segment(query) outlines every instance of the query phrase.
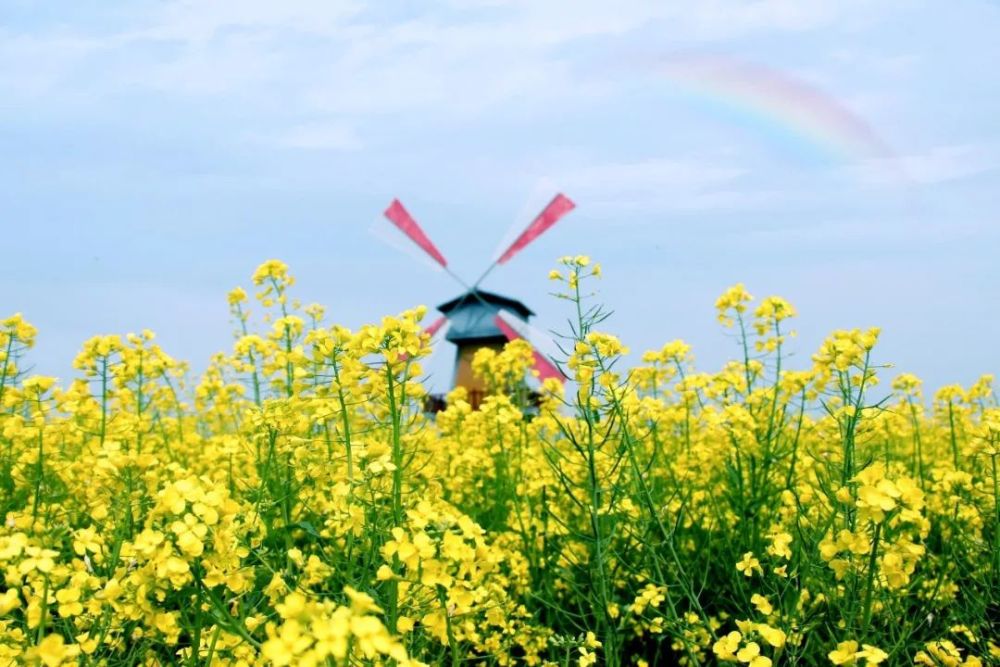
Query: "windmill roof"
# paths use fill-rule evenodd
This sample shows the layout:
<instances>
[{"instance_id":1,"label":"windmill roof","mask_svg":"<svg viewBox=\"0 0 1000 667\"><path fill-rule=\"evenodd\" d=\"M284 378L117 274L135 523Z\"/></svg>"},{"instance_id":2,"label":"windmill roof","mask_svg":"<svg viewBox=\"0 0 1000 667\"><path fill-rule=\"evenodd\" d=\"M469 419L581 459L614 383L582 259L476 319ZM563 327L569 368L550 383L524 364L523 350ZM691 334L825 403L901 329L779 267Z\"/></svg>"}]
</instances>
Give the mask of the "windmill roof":
<instances>
[{"instance_id":1,"label":"windmill roof","mask_svg":"<svg viewBox=\"0 0 1000 667\"><path fill-rule=\"evenodd\" d=\"M438 306L438 310L447 316L450 325L445 339L454 342L465 342L485 339L504 338L504 334L495 323L497 312L502 309L509 311L520 319L525 321L535 313L518 300L501 295L477 289L465 293Z\"/></svg>"}]
</instances>

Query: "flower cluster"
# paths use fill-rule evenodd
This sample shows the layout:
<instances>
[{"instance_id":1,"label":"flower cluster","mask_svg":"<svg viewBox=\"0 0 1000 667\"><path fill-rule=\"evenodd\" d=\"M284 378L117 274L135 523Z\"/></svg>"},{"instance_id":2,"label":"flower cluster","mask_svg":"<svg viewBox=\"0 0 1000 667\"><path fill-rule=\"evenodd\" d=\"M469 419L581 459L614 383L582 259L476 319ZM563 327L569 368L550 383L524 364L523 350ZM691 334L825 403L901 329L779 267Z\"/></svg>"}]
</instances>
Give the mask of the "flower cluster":
<instances>
[{"instance_id":1,"label":"flower cluster","mask_svg":"<svg viewBox=\"0 0 1000 667\"><path fill-rule=\"evenodd\" d=\"M85 340L68 381L28 373L37 331L19 314L0 321L0 665L495 665L858 665L901 664L975 666L1000 662L996 597L1000 582L1000 414L992 377L931 391L907 373L878 384L888 366L877 362L879 329L836 330L810 358L789 355L795 307L776 295L756 302L742 284L726 290L716 303L719 320L736 340L734 358L713 372L698 371L690 345L678 339L644 353L630 369L628 345L602 328L608 313L592 303L588 284L601 270L587 256L571 256L550 274L571 317L559 362L571 381L532 379L535 350L523 339L477 352L472 368L489 390L475 409L464 387L450 392L442 412L426 413L422 363L430 351L422 306L353 330L326 322L324 308L293 299L294 280L284 262L269 260L252 275L254 290L234 289L227 297L235 339L198 377L159 346L151 331Z\"/></svg>"}]
</instances>

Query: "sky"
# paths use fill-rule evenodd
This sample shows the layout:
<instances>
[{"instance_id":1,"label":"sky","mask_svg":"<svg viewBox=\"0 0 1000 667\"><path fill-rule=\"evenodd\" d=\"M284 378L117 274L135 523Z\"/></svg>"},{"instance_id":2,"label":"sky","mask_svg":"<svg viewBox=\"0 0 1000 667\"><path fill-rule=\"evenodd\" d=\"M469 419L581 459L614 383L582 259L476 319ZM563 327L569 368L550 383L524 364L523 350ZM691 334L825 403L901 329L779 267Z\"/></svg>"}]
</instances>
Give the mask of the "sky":
<instances>
[{"instance_id":1,"label":"sky","mask_svg":"<svg viewBox=\"0 0 1000 667\"><path fill-rule=\"evenodd\" d=\"M605 326L638 353L679 337L690 343L702 370L713 370L737 353L734 339L715 322L714 298L740 281L756 296L782 295L799 309L793 366L805 366L824 336L836 328L882 326L877 360L923 377L929 388L1000 372L1000 39L1000 3L991 0L909 1L706 0L702 2L458 0L424 4L341 0L73 0L3 0L0 10L0 317L19 311L41 330L29 358L36 372L71 378L71 360L91 335L153 329L165 351L199 369L233 342L225 296L267 258L285 260L297 278L296 297L328 306L328 319L352 328L421 303L433 307L459 293L455 282L370 232L389 202L399 196L463 278L474 280L496 255L502 238L523 226L559 190L575 200L578 208L482 285L525 301L541 329L565 330L566 304L551 297L546 275L561 254L589 254L605 268L599 296L615 313ZM442 349L430 364L432 388L449 383L452 350Z\"/></svg>"}]
</instances>

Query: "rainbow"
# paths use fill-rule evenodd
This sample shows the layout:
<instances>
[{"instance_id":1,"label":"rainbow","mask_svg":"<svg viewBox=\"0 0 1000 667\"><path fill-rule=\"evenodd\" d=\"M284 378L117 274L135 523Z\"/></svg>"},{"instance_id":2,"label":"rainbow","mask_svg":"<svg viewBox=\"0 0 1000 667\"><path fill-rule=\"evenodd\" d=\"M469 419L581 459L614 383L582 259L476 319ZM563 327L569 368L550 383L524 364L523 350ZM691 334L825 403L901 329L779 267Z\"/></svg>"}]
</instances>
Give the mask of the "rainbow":
<instances>
[{"instance_id":1,"label":"rainbow","mask_svg":"<svg viewBox=\"0 0 1000 667\"><path fill-rule=\"evenodd\" d=\"M681 94L705 107L713 113L765 135L797 154L829 160L853 162L871 160L895 161L895 156L888 146L865 121L832 98L810 85L767 67L720 56L687 56L672 58L663 63L660 70Z\"/></svg>"}]
</instances>

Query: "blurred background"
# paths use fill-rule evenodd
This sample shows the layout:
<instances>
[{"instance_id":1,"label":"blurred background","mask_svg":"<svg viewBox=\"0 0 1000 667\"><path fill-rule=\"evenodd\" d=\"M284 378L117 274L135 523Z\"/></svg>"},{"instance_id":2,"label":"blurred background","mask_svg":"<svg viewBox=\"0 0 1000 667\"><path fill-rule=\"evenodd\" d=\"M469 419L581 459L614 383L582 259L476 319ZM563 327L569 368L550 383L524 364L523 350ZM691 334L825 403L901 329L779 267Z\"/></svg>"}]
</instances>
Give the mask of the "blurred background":
<instances>
[{"instance_id":1,"label":"blurred background","mask_svg":"<svg viewBox=\"0 0 1000 667\"><path fill-rule=\"evenodd\" d=\"M421 11L408 4L320 0L137 1L128 3L6 0L0 10L0 316L20 311L41 330L30 358L37 372L68 378L78 345L93 334L154 329L163 348L198 369L233 342L225 295L267 258L281 258L298 278L297 296L327 305L329 320L352 327L421 303L434 306L459 294L451 278L372 234L390 200L399 197L464 279L473 281L502 247L557 191L566 193L578 207L482 285L527 303L540 329L565 329L566 304L550 297L546 275L560 254L590 254L605 267L600 296L616 313L606 325L638 353L678 337L690 342L701 367L712 370L736 352L735 343L715 322L714 298L740 280L754 296L783 295L799 309L793 366L802 365L831 329L878 325L884 329L878 360L919 375L932 387L1000 371L1000 122L1000 2L814 2L787 0L679 2L443 2ZM432 388L448 387L454 351L445 347L430 364Z\"/></svg>"}]
</instances>

